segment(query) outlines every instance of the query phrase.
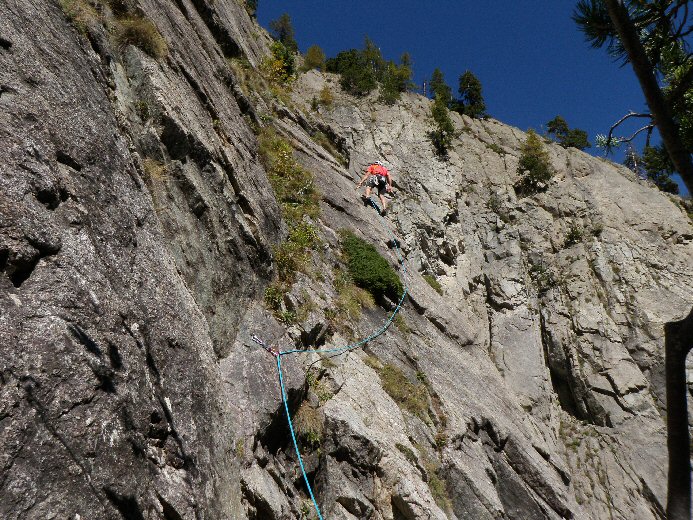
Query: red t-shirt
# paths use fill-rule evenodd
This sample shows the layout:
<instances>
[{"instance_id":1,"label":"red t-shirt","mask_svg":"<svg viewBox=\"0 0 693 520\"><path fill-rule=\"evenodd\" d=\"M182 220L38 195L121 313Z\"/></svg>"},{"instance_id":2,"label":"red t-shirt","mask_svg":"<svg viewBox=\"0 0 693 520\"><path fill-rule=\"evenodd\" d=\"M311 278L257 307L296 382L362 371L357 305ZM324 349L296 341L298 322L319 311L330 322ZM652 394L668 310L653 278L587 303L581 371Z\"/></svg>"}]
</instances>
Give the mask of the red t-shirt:
<instances>
[{"instance_id":1,"label":"red t-shirt","mask_svg":"<svg viewBox=\"0 0 693 520\"><path fill-rule=\"evenodd\" d=\"M389 171L383 166L377 164L373 164L368 167L367 172L373 175L379 175L385 177L389 177Z\"/></svg>"}]
</instances>

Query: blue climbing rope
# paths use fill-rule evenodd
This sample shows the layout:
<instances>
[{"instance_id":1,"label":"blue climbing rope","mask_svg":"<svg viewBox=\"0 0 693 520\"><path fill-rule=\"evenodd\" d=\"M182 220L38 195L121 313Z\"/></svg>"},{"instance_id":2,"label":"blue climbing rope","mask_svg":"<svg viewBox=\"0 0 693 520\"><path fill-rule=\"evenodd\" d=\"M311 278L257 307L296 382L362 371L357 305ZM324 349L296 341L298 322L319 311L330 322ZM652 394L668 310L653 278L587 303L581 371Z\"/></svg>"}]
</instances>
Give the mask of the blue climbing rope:
<instances>
[{"instance_id":1,"label":"blue climbing rope","mask_svg":"<svg viewBox=\"0 0 693 520\"><path fill-rule=\"evenodd\" d=\"M282 356L301 353L316 353L337 355L357 349L380 336L387 330L400 310L408 292L406 267L399 246L399 242L387 225L383 224L390 236L402 269L403 287L403 292L395 308L392 313L380 328L362 340L338 348L309 350L305 349L293 349L281 351L268 345L261 339L255 335L252 336L253 341L275 357L277 366L282 399L293 444L307 489L319 519L324 520L316 500L306 472L302 457L299 450L292 419L290 413L281 364ZM369 197L370 205L383 217L377 204Z\"/></svg>"}]
</instances>

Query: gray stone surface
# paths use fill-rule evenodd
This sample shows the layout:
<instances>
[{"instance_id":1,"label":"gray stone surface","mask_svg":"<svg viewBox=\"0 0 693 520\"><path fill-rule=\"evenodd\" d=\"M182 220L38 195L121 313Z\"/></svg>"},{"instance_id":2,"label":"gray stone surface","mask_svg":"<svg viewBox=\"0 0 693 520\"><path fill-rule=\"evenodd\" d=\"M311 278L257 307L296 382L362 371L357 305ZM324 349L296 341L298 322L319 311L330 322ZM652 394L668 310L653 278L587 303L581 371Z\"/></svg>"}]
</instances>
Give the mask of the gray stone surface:
<instances>
[{"instance_id":1,"label":"gray stone surface","mask_svg":"<svg viewBox=\"0 0 693 520\"><path fill-rule=\"evenodd\" d=\"M408 290L401 323L360 351L322 361L313 353L283 359L292 414L310 408L323 433L316 447L298 435L319 504L329 519L661 519L666 493L662 325L687 313L693 300L693 225L678 203L619 166L572 149L546 146L557 174L544 194L519 199L513 188L523 132L493 120L478 121L452 114L459 133L447 162L436 158L426 136L430 101L408 93L392 107L343 95L334 76L311 72L299 76L290 97L249 88L240 61L259 65L270 41L237 1L225 0L139 1L137 5L168 41L169 54L157 62L135 47L118 47L104 26L115 22L108 8L101 8L82 32L75 30L56 2L0 0L0 403L0 515L4 518L282 519L311 517L311 508L287 429L274 360L249 340L254 333L283 348L324 338L333 347L380 328L388 313L377 305L340 329L330 322L336 299L333 269L340 264L338 230L348 228L372 242L393 266L398 265L389 234L353 188L364 166L374 159L386 159L395 174L396 193L385 225L400 238L406 256ZM270 124L294 145L296 158L319 178L322 203L317 223L324 246L311 259L314 276L300 275L282 304L301 319L285 327L263 305L263 291L274 275L272 248L287 232L257 151L256 127ZM424 410L413 411L384 391L385 365L403 374L424 398ZM334 105L313 110L309 104L326 84L334 93ZM347 166L310 137L320 130L347 159ZM566 244L567 230L576 225L585 230L581 241ZM423 274L436 276L442 295L425 282Z\"/></svg>"}]
</instances>

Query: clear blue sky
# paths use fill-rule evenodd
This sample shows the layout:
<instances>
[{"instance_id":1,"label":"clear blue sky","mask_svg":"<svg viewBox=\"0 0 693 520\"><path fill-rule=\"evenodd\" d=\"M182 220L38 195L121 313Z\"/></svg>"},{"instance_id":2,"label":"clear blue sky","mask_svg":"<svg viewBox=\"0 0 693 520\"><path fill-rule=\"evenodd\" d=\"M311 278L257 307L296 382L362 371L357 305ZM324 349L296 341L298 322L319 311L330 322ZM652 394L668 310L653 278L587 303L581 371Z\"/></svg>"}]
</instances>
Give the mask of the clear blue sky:
<instances>
[{"instance_id":1,"label":"clear blue sky","mask_svg":"<svg viewBox=\"0 0 693 520\"><path fill-rule=\"evenodd\" d=\"M403 52L409 52L413 60L414 80L419 84L439 66L456 95L459 76L468 68L481 80L488 113L493 117L524 130L531 128L543 132L542 125L560 113L571 126L586 130L592 143L596 134L607 133L610 126L629 110L642 111L646 109L643 96L630 66L621 67L610 58L604 49L592 49L571 19L575 0L551 0L482 2L465 0L439 0L435 2L416 0L384 0L378 1L352 0L258 0L258 19L264 27L286 11L291 17L297 41L302 52L315 43L330 57L348 48L361 48L366 34L379 46L385 58L398 60ZM637 129L641 119L624 128L625 136ZM602 155L602 150L591 149L591 154ZM622 152L611 158L621 162Z\"/></svg>"}]
</instances>

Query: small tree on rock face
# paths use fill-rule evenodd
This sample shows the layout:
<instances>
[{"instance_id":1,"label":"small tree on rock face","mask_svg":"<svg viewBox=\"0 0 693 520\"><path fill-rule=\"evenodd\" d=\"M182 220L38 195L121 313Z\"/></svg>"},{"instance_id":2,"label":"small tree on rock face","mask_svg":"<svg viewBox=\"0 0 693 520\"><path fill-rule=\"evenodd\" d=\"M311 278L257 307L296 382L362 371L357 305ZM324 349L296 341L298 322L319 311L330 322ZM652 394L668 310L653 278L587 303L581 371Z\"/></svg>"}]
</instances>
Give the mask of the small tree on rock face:
<instances>
[{"instance_id":1,"label":"small tree on rock face","mask_svg":"<svg viewBox=\"0 0 693 520\"><path fill-rule=\"evenodd\" d=\"M678 194L679 190L678 185L672 180L670 176L674 171L673 165L664 147L660 145L659 147L646 146L643 155L643 160L646 176L662 191L675 194Z\"/></svg>"},{"instance_id":2,"label":"small tree on rock face","mask_svg":"<svg viewBox=\"0 0 693 520\"><path fill-rule=\"evenodd\" d=\"M482 86L479 80L471 71L467 70L459 77L459 93L461 97L457 104L457 111L474 118L482 117L485 115L486 107L482 94Z\"/></svg>"},{"instance_id":3,"label":"small tree on rock face","mask_svg":"<svg viewBox=\"0 0 693 520\"><path fill-rule=\"evenodd\" d=\"M387 62L381 81L380 100L388 105L392 105L399 98L401 93L407 91L411 84L411 78L412 72L410 66L410 62L409 55L405 53L401 59L401 64L397 65L392 61Z\"/></svg>"},{"instance_id":4,"label":"small tree on rock face","mask_svg":"<svg viewBox=\"0 0 693 520\"><path fill-rule=\"evenodd\" d=\"M435 125L434 129L428 134L435 149L439 156L445 157L449 148L452 143L452 139L454 134L454 126L449 114L447 106L447 101L443 94L438 93L432 107L432 118Z\"/></svg>"},{"instance_id":5,"label":"small tree on rock face","mask_svg":"<svg viewBox=\"0 0 693 520\"><path fill-rule=\"evenodd\" d=\"M548 153L544 148L539 137L532 129L527 132L527 138L521 149L521 156L518 164L517 173L522 176L515 186L519 194L526 195L530 195L545 190L549 181L555 173L550 163Z\"/></svg>"},{"instance_id":6,"label":"small tree on rock face","mask_svg":"<svg viewBox=\"0 0 693 520\"><path fill-rule=\"evenodd\" d=\"M447 107L452 99L452 91L449 85L446 84L442 71L438 68L436 68L433 73L430 82L430 89L431 95L435 100L440 95L445 103Z\"/></svg>"},{"instance_id":7,"label":"small tree on rock face","mask_svg":"<svg viewBox=\"0 0 693 520\"><path fill-rule=\"evenodd\" d=\"M298 51L298 46L295 40L294 31L291 21L291 19L288 13L284 13L277 19L270 22L269 26L275 39L282 43L289 51L294 53Z\"/></svg>"},{"instance_id":8,"label":"small tree on rock face","mask_svg":"<svg viewBox=\"0 0 693 520\"><path fill-rule=\"evenodd\" d=\"M302 69L306 71L313 69L324 70L325 66L325 53L318 45L314 45L309 47L307 51L304 59L304 63Z\"/></svg>"},{"instance_id":9,"label":"small tree on rock face","mask_svg":"<svg viewBox=\"0 0 693 520\"><path fill-rule=\"evenodd\" d=\"M335 58L328 59L326 63L326 71L340 74L340 86L347 92L353 95L360 96L365 96L375 88L377 83L372 68L366 66L365 60L361 52L355 49L339 52Z\"/></svg>"},{"instance_id":10,"label":"small tree on rock face","mask_svg":"<svg viewBox=\"0 0 693 520\"><path fill-rule=\"evenodd\" d=\"M573 147L582 150L591 146L587 138L587 132L580 129L570 129L567 123L563 117L558 114L556 117L547 123L547 133L564 148Z\"/></svg>"}]
</instances>

